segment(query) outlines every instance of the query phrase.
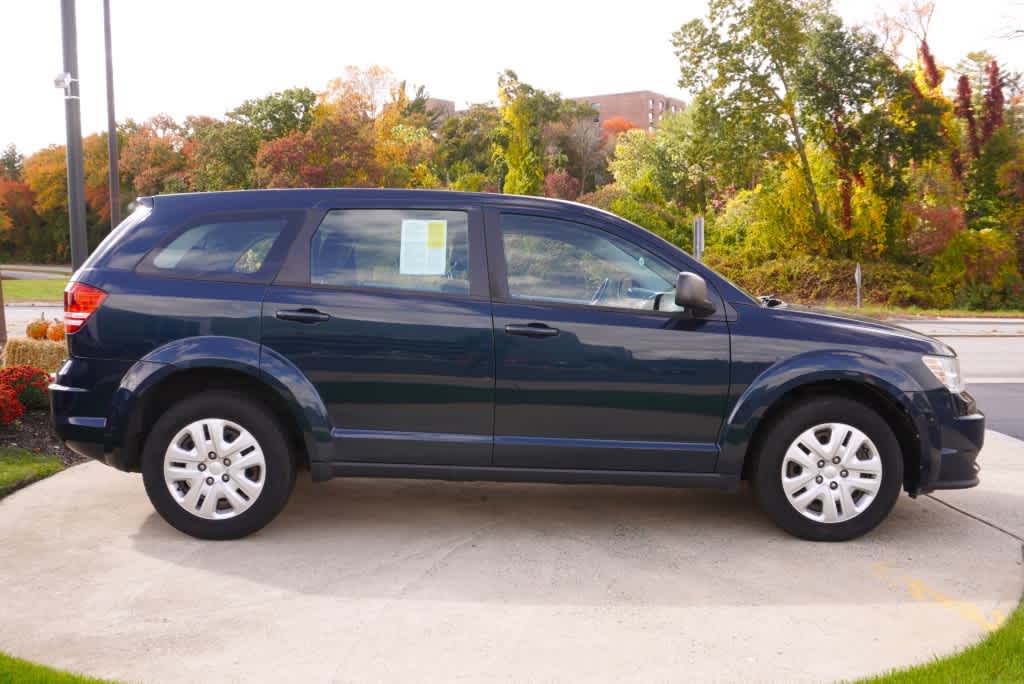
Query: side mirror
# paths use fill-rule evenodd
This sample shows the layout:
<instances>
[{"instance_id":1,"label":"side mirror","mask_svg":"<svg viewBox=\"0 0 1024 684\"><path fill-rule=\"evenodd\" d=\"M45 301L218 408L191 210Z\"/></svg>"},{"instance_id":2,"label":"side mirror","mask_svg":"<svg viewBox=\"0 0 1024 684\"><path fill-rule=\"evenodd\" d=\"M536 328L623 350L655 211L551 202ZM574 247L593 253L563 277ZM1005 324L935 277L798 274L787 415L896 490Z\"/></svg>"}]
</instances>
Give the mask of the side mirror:
<instances>
[{"instance_id":1,"label":"side mirror","mask_svg":"<svg viewBox=\"0 0 1024 684\"><path fill-rule=\"evenodd\" d=\"M706 281L700 276L691 272L680 272L677 277L675 296L675 302L677 306L682 307L692 312L695 317L707 317L717 310L710 298Z\"/></svg>"}]
</instances>

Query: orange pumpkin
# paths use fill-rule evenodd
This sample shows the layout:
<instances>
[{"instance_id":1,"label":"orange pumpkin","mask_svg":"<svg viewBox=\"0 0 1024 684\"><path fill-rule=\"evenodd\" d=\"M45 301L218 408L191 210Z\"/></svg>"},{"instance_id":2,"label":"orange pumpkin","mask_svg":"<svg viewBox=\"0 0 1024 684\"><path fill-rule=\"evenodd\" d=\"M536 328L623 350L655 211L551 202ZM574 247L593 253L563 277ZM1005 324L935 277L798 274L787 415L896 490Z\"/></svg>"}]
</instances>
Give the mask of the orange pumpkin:
<instances>
[{"instance_id":1,"label":"orange pumpkin","mask_svg":"<svg viewBox=\"0 0 1024 684\"><path fill-rule=\"evenodd\" d=\"M48 321L41 317L41 319L35 320L28 324L26 331L27 336L33 339L45 339L49 325Z\"/></svg>"},{"instance_id":2,"label":"orange pumpkin","mask_svg":"<svg viewBox=\"0 0 1024 684\"><path fill-rule=\"evenodd\" d=\"M46 332L46 338L53 341L63 341L65 338L65 329L64 324L61 320L54 319L49 325Z\"/></svg>"}]
</instances>

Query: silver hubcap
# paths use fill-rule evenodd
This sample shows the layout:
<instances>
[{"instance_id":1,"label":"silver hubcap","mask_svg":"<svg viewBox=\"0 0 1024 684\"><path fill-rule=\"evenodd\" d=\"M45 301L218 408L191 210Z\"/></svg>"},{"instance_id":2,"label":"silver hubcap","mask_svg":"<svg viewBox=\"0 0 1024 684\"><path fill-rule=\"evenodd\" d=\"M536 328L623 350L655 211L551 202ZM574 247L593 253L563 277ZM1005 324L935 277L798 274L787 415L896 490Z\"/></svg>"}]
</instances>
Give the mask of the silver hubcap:
<instances>
[{"instance_id":1,"label":"silver hubcap","mask_svg":"<svg viewBox=\"0 0 1024 684\"><path fill-rule=\"evenodd\" d=\"M871 505L879 491L883 474L882 462L876 447L866 434L854 427L841 423L825 423L813 427L800 434L790 445L783 460L781 471L782 488L790 504L803 516L817 522L840 523L858 516Z\"/></svg>"},{"instance_id":2,"label":"silver hubcap","mask_svg":"<svg viewBox=\"0 0 1024 684\"><path fill-rule=\"evenodd\" d=\"M193 422L182 429L174 436L166 450L164 461L164 477L170 493L180 506L190 513L202 518L219 520L234 517L244 512L256 501L263 489L266 478L266 467L263 451L254 436L241 426L231 421L217 418L209 418Z\"/></svg>"}]
</instances>

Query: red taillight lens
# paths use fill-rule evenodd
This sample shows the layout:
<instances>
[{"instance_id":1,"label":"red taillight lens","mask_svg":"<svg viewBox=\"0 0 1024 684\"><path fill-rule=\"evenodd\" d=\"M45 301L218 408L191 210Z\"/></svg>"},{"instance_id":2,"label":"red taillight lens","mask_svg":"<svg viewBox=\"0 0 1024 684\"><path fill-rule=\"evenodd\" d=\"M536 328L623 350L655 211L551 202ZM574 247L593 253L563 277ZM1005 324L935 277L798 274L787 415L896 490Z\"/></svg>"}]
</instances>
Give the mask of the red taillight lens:
<instances>
[{"instance_id":1,"label":"red taillight lens","mask_svg":"<svg viewBox=\"0 0 1024 684\"><path fill-rule=\"evenodd\" d=\"M88 319L100 306L107 296L105 292L97 288L77 282L71 282L64 290L65 332L70 335L80 329Z\"/></svg>"}]
</instances>

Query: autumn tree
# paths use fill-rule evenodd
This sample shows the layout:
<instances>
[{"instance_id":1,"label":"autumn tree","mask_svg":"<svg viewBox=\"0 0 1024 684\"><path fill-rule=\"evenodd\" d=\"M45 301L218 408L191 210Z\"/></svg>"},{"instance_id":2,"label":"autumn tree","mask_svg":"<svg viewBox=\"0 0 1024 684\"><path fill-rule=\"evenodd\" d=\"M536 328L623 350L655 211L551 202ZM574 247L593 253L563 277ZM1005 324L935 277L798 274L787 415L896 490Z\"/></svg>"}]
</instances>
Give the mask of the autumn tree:
<instances>
[{"instance_id":1,"label":"autumn tree","mask_svg":"<svg viewBox=\"0 0 1024 684\"><path fill-rule=\"evenodd\" d=\"M981 143L985 144L991 139L993 134L1004 123L1004 114L1005 100L1003 92L1003 78L997 62L994 58L990 63L987 70L988 80L982 107Z\"/></svg>"},{"instance_id":2,"label":"autumn tree","mask_svg":"<svg viewBox=\"0 0 1024 684\"><path fill-rule=\"evenodd\" d=\"M145 196L186 189L183 183L186 160L182 152L184 143L179 126L168 115L159 115L139 124L130 121L126 124L124 140L120 146L120 163L136 194Z\"/></svg>"},{"instance_id":3,"label":"autumn tree","mask_svg":"<svg viewBox=\"0 0 1024 684\"><path fill-rule=\"evenodd\" d=\"M958 80L954 110L957 116L963 120L967 133L971 157L976 160L980 155L981 145L975 113L975 109L969 76L962 74Z\"/></svg>"},{"instance_id":4,"label":"autumn tree","mask_svg":"<svg viewBox=\"0 0 1024 684\"><path fill-rule=\"evenodd\" d=\"M316 110L323 116L328 111L336 108L355 109L366 118L372 119L379 113L385 102L389 100L396 84L396 80L391 70L377 65L364 68L349 66L345 68L344 75L329 82L324 92L320 93Z\"/></svg>"},{"instance_id":5,"label":"autumn tree","mask_svg":"<svg viewBox=\"0 0 1024 684\"><path fill-rule=\"evenodd\" d=\"M65 261L70 258L69 247L67 192L67 178L64 147L55 145L41 149L24 160L24 180L34 199L34 210L39 218L37 228L29 236L27 249L29 257L34 261L50 262L55 261Z\"/></svg>"},{"instance_id":6,"label":"autumn tree","mask_svg":"<svg viewBox=\"0 0 1024 684\"><path fill-rule=\"evenodd\" d=\"M639 126L620 115L618 115L608 119L601 123L601 129L603 134L613 138L627 131L639 128Z\"/></svg>"},{"instance_id":7,"label":"autumn tree","mask_svg":"<svg viewBox=\"0 0 1024 684\"><path fill-rule=\"evenodd\" d=\"M256 182L265 187L354 187L375 185L379 176L375 159L372 132L372 123L361 109L348 107L335 107L318 113L310 129L304 132L294 131L285 137L263 143L257 154L254 174Z\"/></svg>"},{"instance_id":8,"label":"autumn tree","mask_svg":"<svg viewBox=\"0 0 1024 684\"><path fill-rule=\"evenodd\" d=\"M33 253L31 243L39 231L41 222L35 208L35 196L28 184L21 181L0 177L0 225L5 257L20 260L31 260Z\"/></svg>"},{"instance_id":9,"label":"autumn tree","mask_svg":"<svg viewBox=\"0 0 1024 684\"><path fill-rule=\"evenodd\" d=\"M427 188L440 186L440 182L429 166L434 152L435 142L429 128L430 116L422 106L413 107L406 91L406 84L402 82L396 86L392 94L392 99L383 106L379 115L374 122L374 148L376 164L383 174L379 182L386 187L412 187Z\"/></svg>"}]
</instances>

